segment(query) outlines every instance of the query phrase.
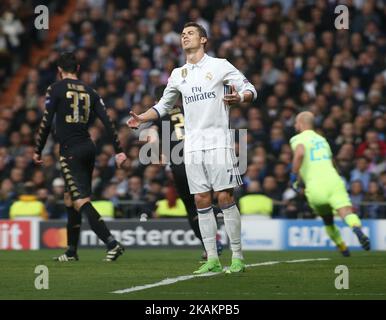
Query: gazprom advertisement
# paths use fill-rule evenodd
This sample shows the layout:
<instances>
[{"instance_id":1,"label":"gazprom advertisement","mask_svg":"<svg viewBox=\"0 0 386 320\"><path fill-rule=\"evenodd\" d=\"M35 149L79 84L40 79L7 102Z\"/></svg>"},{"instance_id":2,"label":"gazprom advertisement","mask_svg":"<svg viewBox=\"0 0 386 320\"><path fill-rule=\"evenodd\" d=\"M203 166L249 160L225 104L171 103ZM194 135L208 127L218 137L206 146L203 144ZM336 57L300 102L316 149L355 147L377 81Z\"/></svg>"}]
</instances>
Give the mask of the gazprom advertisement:
<instances>
[{"instance_id":1,"label":"gazprom advertisement","mask_svg":"<svg viewBox=\"0 0 386 320\"><path fill-rule=\"evenodd\" d=\"M325 230L323 221L319 220L306 220L296 221L289 220L283 221L284 227L283 234L284 232L284 243L282 249L287 250L324 250L333 249L337 246L331 241ZM351 229L341 221L336 221L336 224L340 231L343 240L350 249L361 249L361 247L356 236ZM369 236L372 243L374 243L374 237L372 236L375 232L370 232L371 228L370 227L371 221L364 221L362 228L365 234Z\"/></svg>"},{"instance_id":2,"label":"gazprom advertisement","mask_svg":"<svg viewBox=\"0 0 386 320\"><path fill-rule=\"evenodd\" d=\"M327 234L322 220L317 219L315 220L263 220L251 216L249 217L243 217L242 224L242 245L245 250L335 250L335 245L330 239ZM386 250L386 220L363 220L363 231L370 237L372 250ZM355 235L350 228L342 221L335 222L339 229L343 239L350 249L357 250L362 249Z\"/></svg>"}]
</instances>

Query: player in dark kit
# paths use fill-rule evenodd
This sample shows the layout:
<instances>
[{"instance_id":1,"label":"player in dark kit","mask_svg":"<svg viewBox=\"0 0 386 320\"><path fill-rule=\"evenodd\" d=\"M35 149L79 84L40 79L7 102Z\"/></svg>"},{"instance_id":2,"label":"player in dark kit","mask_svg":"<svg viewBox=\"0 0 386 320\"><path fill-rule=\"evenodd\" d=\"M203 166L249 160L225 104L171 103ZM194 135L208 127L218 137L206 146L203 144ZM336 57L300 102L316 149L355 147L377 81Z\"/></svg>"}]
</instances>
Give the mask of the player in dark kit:
<instances>
[{"instance_id":1,"label":"player in dark kit","mask_svg":"<svg viewBox=\"0 0 386 320\"><path fill-rule=\"evenodd\" d=\"M170 154L166 155L166 161L170 164L170 168L172 173L175 186L179 196L183 202L187 211L188 219L191 228L194 232L196 237L200 240L204 248L204 246L199 226L197 209L195 204L194 197L190 192L187 179L185 165L183 161L184 125L184 115L181 107L176 106L164 117L154 122L150 123L150 127L155 126L158 131L160 138L162 136L161 143L167 143L168 147L162 146L170 150ZM222 254L223 247L222 242L218 239L216 240L218 254ZM216 217L221 211L218 207L213 207ZM203 260L208 259L205 249L202 255ZM122 167L126 168L126 163L122 162ZM144 129L149 128L146 126L141 128Z\"/></svg>"},{"instance_id":2,"label":"player in dark kit","mask_svg":"<svg viewBox=\"0 0 386 320\"><path fill-rule=\"evenodd\" d=\"M183 161L184 125L184 115L181 107L176 106L164 117L153 123L158 128L159 136L162 137L161 142L169 144L170 158L168 155L166 160L170 163L170 168L172 172L174 183L178 193L185 206L187 212L189 224L195 235L201 242L204 248L204 246L199 226L197 209L195 204L194 197L190 192L187 179L185 165ZM217 239L217 248L218 254L222 254L223 247L222 243ZM215 216L222 211L218 208L214 207ZM202 256L203 260L206 260L207 256L205 250ZM166 125L163 127L162 122Z\"/></svg>"},{"instance_id":3,"label":"player in dark kit","mask_svg":"<svg viewBox=\"0 0 386 320\"><path fill-rule=\"evenodd\" d=\"M46 95L46 107L37 137L34 159L37 164L42 164L41 154L49 134L54 117L56 114L56 135L60 145L60 158L61 172L64 178L66 186L66 191L64 195L64 201L68 213L67 234L68 248L66 253L54 259L61 262L78 260L77 249L79 239L82 213L87 216L90 227L107 246L107 253L105 261L114 261L123 253L124 249L113 237L99 214L92 205L90 201L92 172L94 167L96 149L88 133L88 127L96 116L101 120L113 140L114 148L117 155L116 159L118 166L126 157L120 146L115 128L108 116L103 101L95 91L77 78L76 74L79 68L74 53L66 52L59 57L57 64L61 80L48 87Z\"/></svg>"}]
</instances>

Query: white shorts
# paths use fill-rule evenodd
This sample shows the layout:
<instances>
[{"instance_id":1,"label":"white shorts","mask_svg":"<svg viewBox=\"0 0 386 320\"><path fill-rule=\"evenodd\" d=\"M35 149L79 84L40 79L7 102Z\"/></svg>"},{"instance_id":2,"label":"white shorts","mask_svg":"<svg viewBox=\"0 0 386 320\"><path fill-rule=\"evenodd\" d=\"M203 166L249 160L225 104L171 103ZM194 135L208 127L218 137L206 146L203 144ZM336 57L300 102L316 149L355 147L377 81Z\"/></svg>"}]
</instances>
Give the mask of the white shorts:
<instances>
[{"instance_id":1,"label":"white shorts","mask_svg":"<svg viewBox=\"0 0 386 320\"><path fill-rule=\"evenodd\" d=\"M213 190L216 191L220 191L242 185L242 180L238 169L236 156L233 149L227 148L218 148L216 149L204 150L188 152L184 154L185 167L190 191L191 194L201 193Z\"/></svg>"}]
</instances>

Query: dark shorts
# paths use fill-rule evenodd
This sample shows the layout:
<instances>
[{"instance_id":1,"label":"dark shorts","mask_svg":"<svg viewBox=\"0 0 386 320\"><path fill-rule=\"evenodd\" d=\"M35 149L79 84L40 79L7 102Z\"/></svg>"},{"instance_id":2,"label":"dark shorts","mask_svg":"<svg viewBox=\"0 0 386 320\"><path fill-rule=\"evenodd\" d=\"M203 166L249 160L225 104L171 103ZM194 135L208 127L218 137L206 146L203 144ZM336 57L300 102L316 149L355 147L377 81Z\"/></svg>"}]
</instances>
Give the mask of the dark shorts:
<instances>
[{"instance_id":1,"label":"dark shorts","mask_svg":"<svg viewBox=\"0 0 386 320\"><path fill-rule=\"evenodd\" d=\"M196 209L195 205L194 196L190 192L186 174L186 171L184 163L182 163L177 165L173 164L172 163L170 167L172 171L174 180L174 184L179 196L184 203L185 206L188 212L188 214L196 214Z\"/></svg>"},{"instance_id":2,"label":"dark shorts","mask_svg":"<svg viewBox=\"0 0 386 320\"><path fill-rule=\"evenodd\" d=\"M64 179L65 180L66 192L69 192L73 201L80 199L86 198L91 196L91 189L92 175L94 167L96 150L94 143L90 140L73 146L62 146L60 152L60 158L61 172Z\"/></svg>"}]
</instances>

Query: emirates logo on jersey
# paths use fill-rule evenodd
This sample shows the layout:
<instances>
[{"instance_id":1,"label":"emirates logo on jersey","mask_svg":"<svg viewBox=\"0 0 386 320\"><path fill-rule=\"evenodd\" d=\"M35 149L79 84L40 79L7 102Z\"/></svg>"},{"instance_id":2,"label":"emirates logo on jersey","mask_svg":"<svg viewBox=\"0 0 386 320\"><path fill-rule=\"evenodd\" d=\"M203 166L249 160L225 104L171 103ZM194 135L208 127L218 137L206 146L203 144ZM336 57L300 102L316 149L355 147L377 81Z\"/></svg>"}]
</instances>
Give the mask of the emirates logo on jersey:
<instances>
[{"instance_id":1,"label":"emirates logo on jersey","mask_svg":"<svg viewBox=\"0 0 386 320\"><path fill-rule=\"evenodd\" d=\"M208 92L204 92L202 88L203 87L193 87L191 88L193 95L190 96L186 95L182 98L184 98L185 105L189 104L190 103L205 100L210 99L214 99L216 98L216 94L215 91Z\"/></svg>"}]
</instances>

